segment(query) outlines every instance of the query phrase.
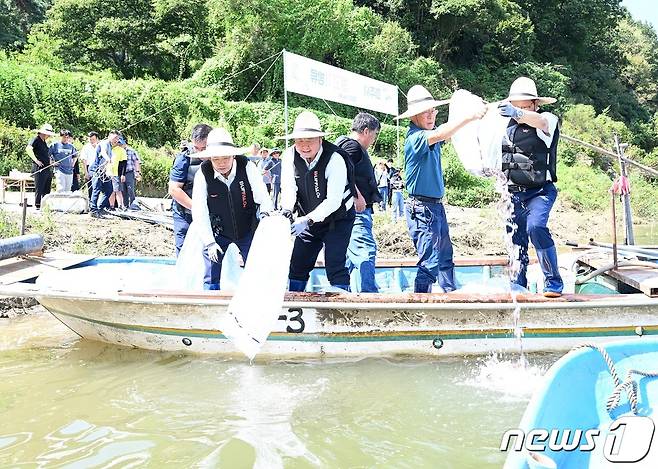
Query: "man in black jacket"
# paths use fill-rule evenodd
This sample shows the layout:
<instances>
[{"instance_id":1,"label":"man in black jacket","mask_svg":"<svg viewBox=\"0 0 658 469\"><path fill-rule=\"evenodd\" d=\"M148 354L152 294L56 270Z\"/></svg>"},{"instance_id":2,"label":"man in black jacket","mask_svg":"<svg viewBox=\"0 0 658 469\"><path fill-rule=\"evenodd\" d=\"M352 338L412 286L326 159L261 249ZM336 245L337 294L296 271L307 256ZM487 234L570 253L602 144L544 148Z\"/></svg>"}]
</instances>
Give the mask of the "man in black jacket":
<instances>
[{"instance_id":1,"label":"man in black jacket","mask_svg":"<svg viewBox=\"0 0 658 469\"><path fill-rule=\"evenodd\" d=\"M382 201L378 190L373 167L367 149L374 144L381 127L379 120L369 113L361 112L353 119L351 136L342 136L336 141L337 145L347 152L354 166L354 175L357 195L354 200L356 212L355 219L347 252L347 267L350 275L354 277L353 287L357 292L379 292L375 279L375 267L377 247L373 232L373 204Z\"/></svg>"},{"instance_id":2,"label":"man in black jacket","mask_svg":"<svg viewBox=\"0 0 658 469\"><path fill-rule=\"evenodd\" d=\"M327 277L331 285L349 291L349 275L346 265L346 255L355 215L354 204L353 170L348 156L337 146L323 139L326 133L322 131L319 119L312 112L304 111L295 120L293 132L285 138L294 139L294 145L287 149L282 161L282 197L281 204L284 214L292 220L292 212L297 211L297 217L292 224L292 231L296 237L293 250L289 275L289 291L304 291L320 251L324 248L324 258Z\"/></svg>"},{"instance_id":3,"label":"man in black jacket","mask_svg":"<svg viewBox=\"0 0 658 469\"><path fill-rule=\"evenodd\" d=\"M41 201L42 197L50 193L51 189L53 172L50 165L49 146L47 139L55 135L52 126L45 124L37 131L37 136L33 137L28 144L26 148L26 152L33 162L32 167L32 174L34 175L35 189L35 205L36 209L40 209Z\"/></svg>"},{"instance_id":4,"label":"man in black jacket","mask_svg":"<svg viewBox=\"0 0 658 469\"><path fill-rule=\"evenodd\" d=\"M204 282L204 290L220 290L221 267L225 251L232 242L237 246L245 263L247 259L258 222L258 217L266 216L273 211L273 205L259 170L244 154L247 149L237 147L226 130L221 128L211 130L207 136L206 149L196 154L197 159L207 159L200 164L194 178L192 194L192 216L207 256L212 263L210 271L206 271Z\"/></svg>"}]
</instances>

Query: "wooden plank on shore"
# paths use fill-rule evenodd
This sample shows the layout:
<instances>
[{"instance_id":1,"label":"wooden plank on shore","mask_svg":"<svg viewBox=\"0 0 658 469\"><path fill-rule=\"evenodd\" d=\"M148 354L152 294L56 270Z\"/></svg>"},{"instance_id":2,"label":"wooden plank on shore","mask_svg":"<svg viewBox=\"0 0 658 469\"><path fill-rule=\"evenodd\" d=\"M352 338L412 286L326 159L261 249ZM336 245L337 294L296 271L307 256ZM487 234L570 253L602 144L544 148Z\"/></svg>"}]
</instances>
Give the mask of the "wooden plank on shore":
<instances>
[{"instance_id":1,"label":"wooden plank on shore","mask_svg":"<svg viewBox=\"0 0 658 469\"><path fill-rule=\"evenodd\" d=\"M58 252L49 252L39 256L30 256L16 257L0 261L0 285L6 285L31 279L50 269L56 269L61 270L68 267L74 266L95 258L97 256L81 255Z\"/></svg>"},{"instance_id":2,"label":"wooden plank on shore","mask_svg":"<svg viewBox=\"0 0 658 469\"><path fill-rule=\"evenodd\" d=\"M646 266L621 266L615 269L606 272L606 275L640 291L650 297L658 297L658 268L653 268ZM606 266L612 264L612 256L604 256L594 254L590 256L584 256L579 258L578 262L594 269L598 269Z\"/></svg>"}]
</instances>

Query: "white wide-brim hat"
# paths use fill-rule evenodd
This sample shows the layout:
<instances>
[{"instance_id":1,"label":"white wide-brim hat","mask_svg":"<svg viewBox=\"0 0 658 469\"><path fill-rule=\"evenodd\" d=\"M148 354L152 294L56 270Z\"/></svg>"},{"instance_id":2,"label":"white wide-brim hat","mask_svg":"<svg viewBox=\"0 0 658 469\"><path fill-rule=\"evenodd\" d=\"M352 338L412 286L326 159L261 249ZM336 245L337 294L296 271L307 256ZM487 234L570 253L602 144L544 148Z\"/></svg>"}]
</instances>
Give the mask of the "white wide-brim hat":
<instances>
[{"instance_id":1,"label":"white wide-brim hat","mask_svg":"<svg viewBox=\"0 0 658 469\"><path fill-rule=\"evenodd\" d=\"M204 159L208 159L212 157L232 156L245 154L248 150L248 148L239 147L235 145L231 136L224 128L217 128L210 131L208 135L206 149L200 152L193 154L194 158Z\"/></svg>"},{"instance_id":2,"label":"white wide-brim hat","mask_svg":"<svg viewBox=\"0 0 658 469\"><path fill-rule=\"evenodd\" d=\"M290 134L277 138L282 139L294 139L307 138L322 137L327 135L327 133L322 131L320 120L313 112L308 111L304 111L298 115L294 123L293 131Z\"/></svg>"},{"instance_id":3,"label":"white wide-brim hat","mask_svg":"<svg viewBox=\"0 0 658 469\"><path fill-rule=\"evenodd\" d=\"M40 129L37 130L37 133L44 134L48 136L54 136L55 134L54 130L50 124L43 124Z\"/></svg>"},{"instance_id":4,"label":"white wide-brim hat","mask_svg":"<svg viewBox=\"0 0 658 469\"><path fill-rule=\"evenodd\" d=\"M542 97L538 96L536 85L534 81L527 77L518 77L512 84L510 88L509 95L505 100L506 101L536 100L541 104L552 104L558 100L551 97Z\"/></svg>"},{"instance_id":5,"label":"white wide-brim hat","mask_svg":"<svg viewBox=\"0 0 658 469\"><path fill-rule=\"evenodd\" d=\"M449 104L450 100L442 100L438 101L434 99L427 89L420 85L414 85L407 94L407 111L394 118L398 120L411 117L438 106Z\"/></svg>"}]
</instances>

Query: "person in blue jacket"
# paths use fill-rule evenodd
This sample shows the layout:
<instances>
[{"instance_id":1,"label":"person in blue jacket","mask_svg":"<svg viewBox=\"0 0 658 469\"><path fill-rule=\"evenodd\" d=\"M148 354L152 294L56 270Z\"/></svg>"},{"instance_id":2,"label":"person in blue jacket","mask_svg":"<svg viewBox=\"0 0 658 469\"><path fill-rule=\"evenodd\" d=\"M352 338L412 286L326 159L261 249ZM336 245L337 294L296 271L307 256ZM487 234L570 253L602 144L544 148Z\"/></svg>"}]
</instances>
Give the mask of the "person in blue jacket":
<instances>
[{"instance_id":1,"label":"person in blue jacket","mask_svg":"<svg viewBox=\"0 0 658 469\"><path fill-rule=\"evenodd\" d=\"M458 130L469 122L479 119L487 112L484 103L465 118L453 121L436 126L437 106L446 104L450 101L436 101L422 85L415 85L407 92L408 110L395 119L410 118L411 122L406 136L404 149L405 163L405 171L409 196L406 205L407 226L419 258L417 264L418 268L413 290L418 293L428 293L432 291L432 285L437 281L445 293L455 290L453 252L444 205L445 187L441 161L441 145Z\"/></svg>"},{"instance_id":2,"label":"person in blue jacket","mask_svg":"<svg viewBox=\"0 0 658 469\"><path fill-rule=\"evenodd\" d=\"M172 213L174 225L174 236L176 257L179 254L192 221L192 195L194 178L202 161L194 155L206 149L208 135L213 128L209 125L201 123L194 126L191 135L191 142L185 142L180 151L176 156L170 171L170 178L167 191L172 198Z\"/></svg>"}]
</instances>

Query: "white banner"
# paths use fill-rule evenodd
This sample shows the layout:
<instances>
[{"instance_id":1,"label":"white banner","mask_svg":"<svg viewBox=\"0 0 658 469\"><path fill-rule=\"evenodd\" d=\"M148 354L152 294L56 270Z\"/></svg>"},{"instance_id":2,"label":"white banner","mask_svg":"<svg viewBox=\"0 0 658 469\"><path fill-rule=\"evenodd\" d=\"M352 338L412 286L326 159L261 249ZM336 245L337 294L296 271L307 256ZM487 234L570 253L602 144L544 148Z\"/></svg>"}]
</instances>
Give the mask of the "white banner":
<instances>
[{"instance_id":1,"label":"white banner","mask_svg":"<svg viewBox=\"0 0 658 469\"><path fill-rule=\"evenodd\" d=\"M287 91L349 105L356 107L398 116L398 90L395 86L288 52L284 52L284 86Z\"/></svg>"}]
</instances>

